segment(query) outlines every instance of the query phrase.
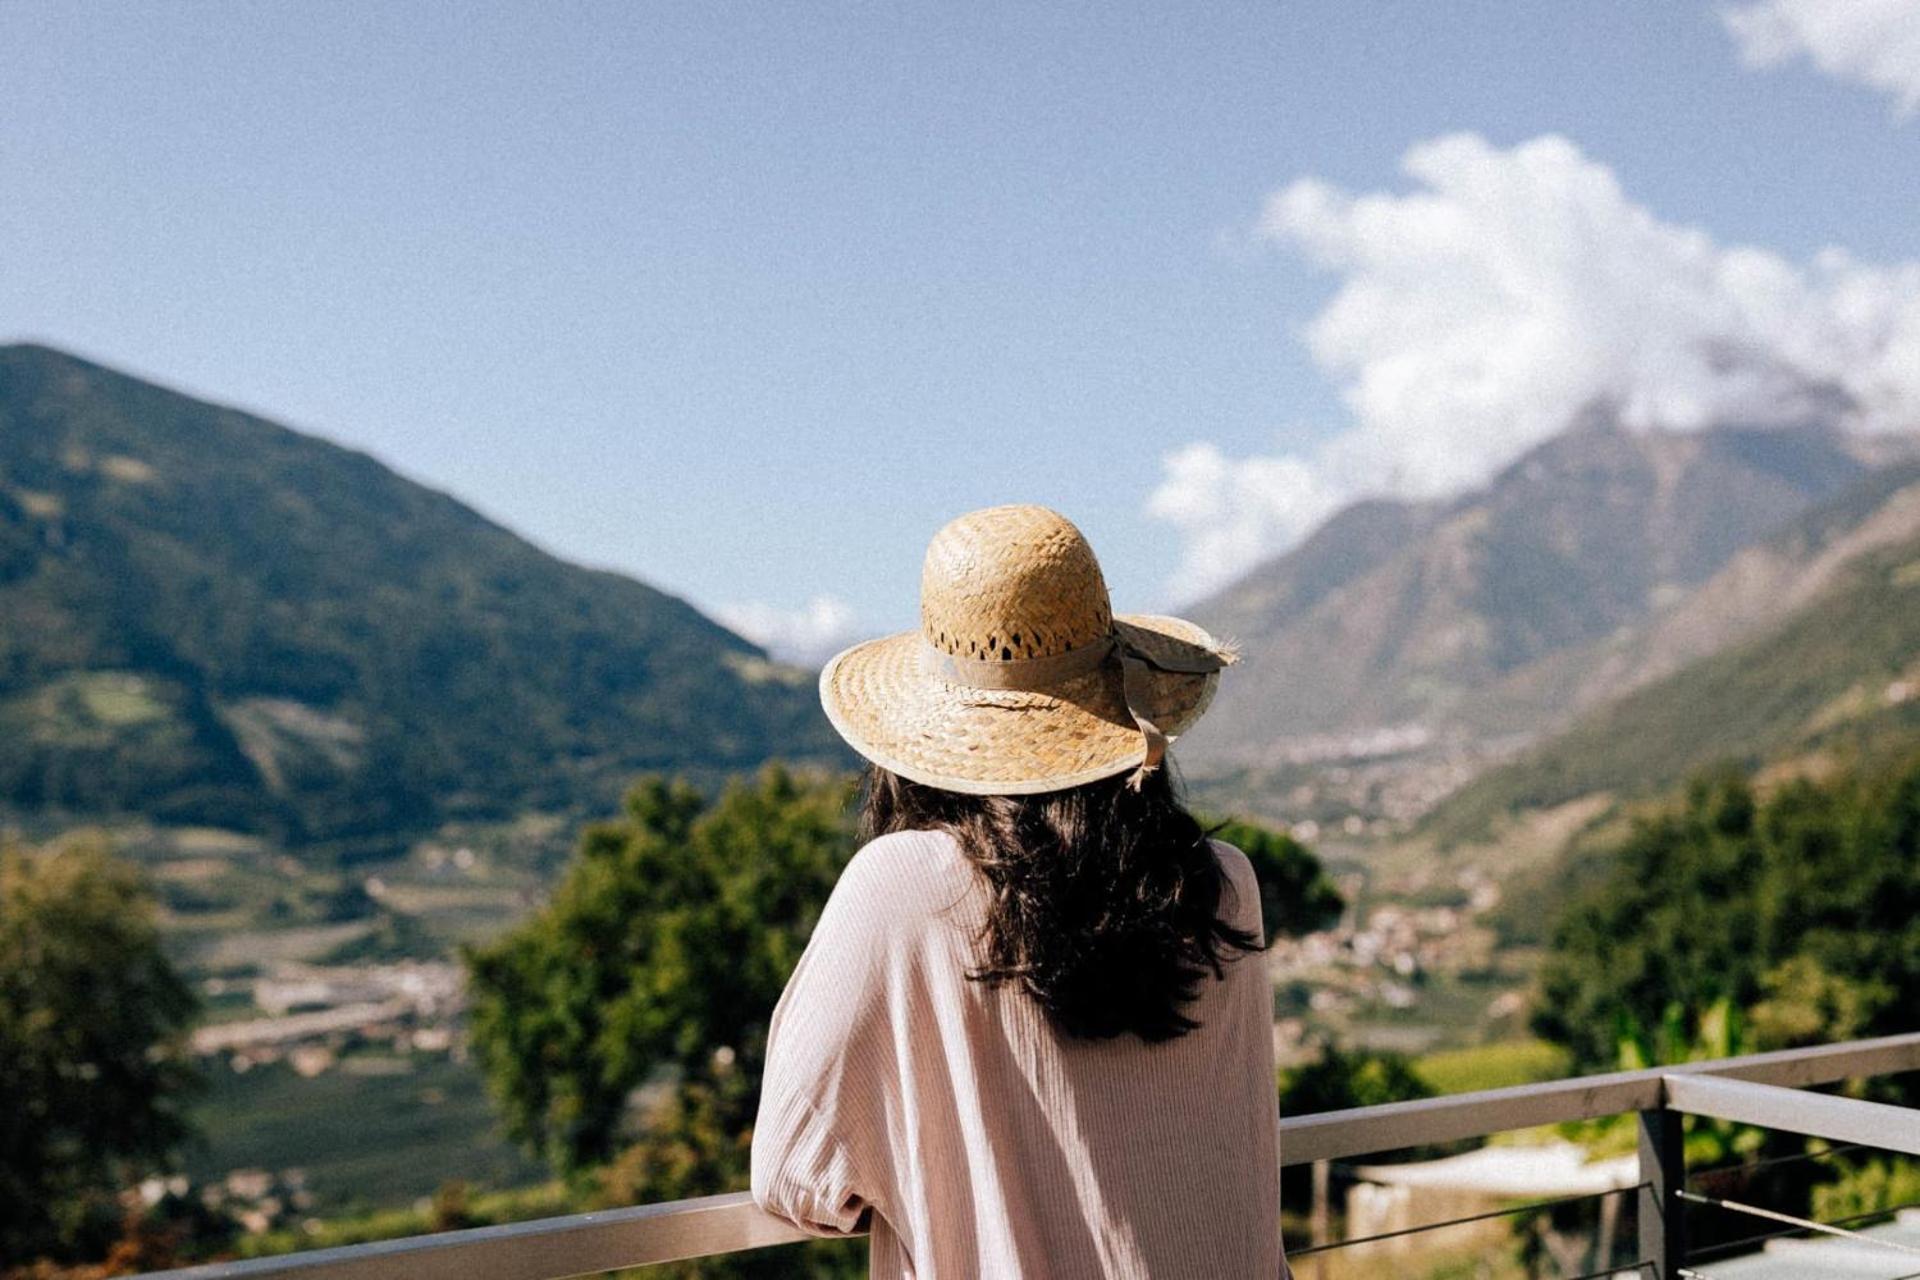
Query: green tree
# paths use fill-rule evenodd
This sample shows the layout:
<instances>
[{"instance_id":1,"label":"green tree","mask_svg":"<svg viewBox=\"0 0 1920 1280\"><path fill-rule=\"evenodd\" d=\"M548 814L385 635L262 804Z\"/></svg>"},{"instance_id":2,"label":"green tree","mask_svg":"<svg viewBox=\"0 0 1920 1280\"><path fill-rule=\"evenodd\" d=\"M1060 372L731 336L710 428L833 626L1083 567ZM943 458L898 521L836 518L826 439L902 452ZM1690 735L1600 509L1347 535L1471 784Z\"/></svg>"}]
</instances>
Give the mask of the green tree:
<instances>
[{"instance_id":1,"label":"green tree","mask_svg":"<svg viewBox=\"0 0 1920 1280\"><path fill-rule=\"evenodd\" d=\"M471 1035L511 1132L563 1171L577 1171L610 1159L633 1129L628 1098L667 1068L698 1078L724 1049L757 1084L768 1019L853 844L848 781L806 779L772 766L751 783L735 783L711 804L690 787L653 778L632 790L621 819L592 827L547 908L501 941L467 952L472 992Z\"/></svg>"},{"instance_id":2,"label":"green tree","mask_svg":"<svg viewBox=\"0 0 1920 1280\"><path fill-rule=\"evenodd\" d=\"M1533 1025L1541 1034L1569 1047L1584 1068L1603 1068L1615 1062L1622 1027L1660 1027L1675 1007L1695 1021L1666 1036L1675 1045L1701 1034L1698 1016L1725 1001L1753 1027L1760 1048L1909 1030L1920 1003L1920 762L1890 777L1791 782L1762 801L1745 780L1725 774L1696 781L1678 803L1638 823L1616 852L1608 875L1567 909L1555 927Z\"/></svg>"},{"instance_id":3,"label":"green tree","mask_svg":"<svg viewBox=\"0 0 1920 1280\"><path fill-rule=\"evenodd\" d=\"M1632 1067L1911 1030L1920 1007L1920 760L1902 773L1789 782L1763 798L1741 777L1724 773L1695 781L1677 802L1635 825L1600 881L1562 913L1543 972L1535 1027L1570 1048L1585 1068ZM1790 1133L1762 1131L1690 1118L1687 1155L1709 1192L1798 1213L1885 1206L1909 1174L1900 1166L1842 1154L1819 1161L1786 1160L1824 1147ZM1697 1225L1697 1244L1717 1243L1746 1229L1710 1214ZM1865 1090L1889 1100L1911 1100L1913 1084L1894 1079L1871 1082ZM1630 1149L1630 1129L1614 1123L1613 1144Z\"/></svg>"},{"instance_id":4,"label":"green tree","mask_svg":"<svg viewBox=\"0 0 1920 1280\"><path fill-rule=\"evenodd\" d=\"M1268 940L1329 928L1339 920L1345 904L1317 858L1307 847L1288 834L1238 820L1229 820L1217 826L1213 834L1241 849L1248 857L1260 886L1263 922Z\"/></svg>"},{"instance_id":5,"label":"green tree","mask_svg":"<svg viewBox=\"0 0 1920 1280\"><path fill-rule=\"evenodd\" d=\"M150 898L135 870L90 845L47 853L0 849L0 1099L0 1263L98 1255L120 1226L114 1194L142 1173L165 1165L190 1131L183 1109L198 1083L186 1053L185 1037L198 1003L162 953Z\"/></svg>"}]
</instances>

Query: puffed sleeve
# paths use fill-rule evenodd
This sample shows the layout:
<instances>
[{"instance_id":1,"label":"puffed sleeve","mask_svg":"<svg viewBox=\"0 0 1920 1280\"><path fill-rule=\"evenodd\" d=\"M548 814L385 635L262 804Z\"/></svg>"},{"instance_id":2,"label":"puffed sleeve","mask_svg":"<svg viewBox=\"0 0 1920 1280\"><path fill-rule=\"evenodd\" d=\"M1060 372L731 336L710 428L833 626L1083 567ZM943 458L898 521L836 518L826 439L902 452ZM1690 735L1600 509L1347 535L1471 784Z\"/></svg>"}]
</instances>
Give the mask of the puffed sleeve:
<instances>
[{"instance_id":1,"label":"puffed sleeve","mask_svg":"<svg viewBox=\"0 0 1920 1280\"><path fill-rule=\"evenodd\" d=\"M863 1217L871 1207L885 1213L889 1172L886 1119L896 1065L889 1019L889 989L900 961L887 908L885 860L871 844L855 857L841 877L772 1016L765 1071L751 1154L751 1191L759 1207L810 1232L833 1237L864 1229Z\"/></svg>"}]
</instances>

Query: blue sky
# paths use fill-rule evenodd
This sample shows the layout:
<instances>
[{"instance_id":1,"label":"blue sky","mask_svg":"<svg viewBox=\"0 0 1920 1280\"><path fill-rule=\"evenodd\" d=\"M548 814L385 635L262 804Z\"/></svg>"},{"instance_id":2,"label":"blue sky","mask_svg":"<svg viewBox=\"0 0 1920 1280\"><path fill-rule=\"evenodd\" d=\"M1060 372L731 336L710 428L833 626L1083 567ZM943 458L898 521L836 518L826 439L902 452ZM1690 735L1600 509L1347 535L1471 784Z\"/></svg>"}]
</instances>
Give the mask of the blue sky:
<instances>
[{"instance_id":1,"label":"blue sky","mask_svg":"<svg viewBox=\"0 0 1920 1280\"><path fill-rule=\"evenodd\" d=\"M1120 609L1164 608L1213 585L1359 491L1443 492L1471 483L1598 389L1682 427L1775 393L1781 376L1837 381L1861 398L1863 429L1885 429L1919 405L1920 23L1913 0L1769 0L1730 25L1722 8L1673 0L1549 4L809 5L72 4L11 0L0 6L0 338L44 340L371 451L571 559L625 570L710 608L815 609L824 631L910 626L925 539L951 514L998 501L1044 501L1069 513L1095 540ZM1762 353L1762 371L1733 388L1670 354L1720 340Z\"/></svg>"}]
</instances>

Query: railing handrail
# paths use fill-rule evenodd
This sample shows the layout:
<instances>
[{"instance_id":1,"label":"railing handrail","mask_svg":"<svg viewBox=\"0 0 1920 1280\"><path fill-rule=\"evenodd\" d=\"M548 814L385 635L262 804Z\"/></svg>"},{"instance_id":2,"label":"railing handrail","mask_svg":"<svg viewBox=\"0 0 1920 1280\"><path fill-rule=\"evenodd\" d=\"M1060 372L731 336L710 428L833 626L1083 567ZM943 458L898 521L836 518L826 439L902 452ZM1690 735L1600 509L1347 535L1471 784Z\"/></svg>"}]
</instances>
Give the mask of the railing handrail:
<instances>
[{"instance_id":1,"label":"railing handrail","mask_svg":"<svg viewBox=\"0 0 1920 1280\"><path fill-rule=\"evenodd\" d=\"M1920 1031L1872 1039L1596 1075L1282 1119L1282 1165L1289 1166L1448 1142L1541 1126L1657 1109L1664 1105L1662 1078L1670 1075L1703 1074L1796 1088L1920 1069Z\"/></svg>"},{"instance_id":2,"label":"railing handrail","mask_svg":"<svg viewBox=\"0 0 1920 1280\"><path fill-rule=\"evenodd\" d=\"M746 1192L721 1195L153 1273L158 1280L566 1280L573 1276L803 1241L814 1237L761 1211ZM1282 1165L1291 1166L1473 1138L1520 1129L1629 1113L1664 1113L1671 1118L1666 1077L1706 1076L1793 1089L1920 1070L1920 1032L1874 1039L1584 1077L1282 1119Z\"/></svg>"}]
</instances>

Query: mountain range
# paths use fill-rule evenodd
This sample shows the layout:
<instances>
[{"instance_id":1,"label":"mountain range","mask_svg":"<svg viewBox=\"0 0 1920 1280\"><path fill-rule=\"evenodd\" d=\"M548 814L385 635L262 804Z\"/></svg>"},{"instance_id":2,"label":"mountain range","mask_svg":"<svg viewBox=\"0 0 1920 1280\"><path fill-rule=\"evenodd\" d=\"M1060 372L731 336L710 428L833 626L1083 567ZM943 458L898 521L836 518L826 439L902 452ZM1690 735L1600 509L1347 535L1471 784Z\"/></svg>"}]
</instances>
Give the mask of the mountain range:
<instances>
[{"instance_id":1,"label":"mountain range","mask_svg":"<svg viewBox=\"0 0 1920 1280\"><path fill-rule=\"evenodd\" d=\"M851 764L816 707L810 679L676 599L624 576L567 565L457 502L350 450L38 345L0 346L0 813L81 818L135 814L165 825L210 825L370 857L444 821L501 819L530 810L601 813L639 771L668 771L712 782L770 759ZM1768 427L1729 423L1697 431L1630 430L1597 405L1473 492L1442 501L1363 500L1190 612L1243 651L1228 695L1181 745L1181 761L1207 805L1291 821L1426 822L1465 838L1513 809L1671 785L1688 770L1726 758L1751 765L1914 736L1906 690L1920 643L1920 453L1914 437L1860 438L1815 399L1804 422Z\"/></svg>"},{"instance_id":2,"label":"mountain range","mask_svg":"<svg viewBox=\"0 0 1920 1280\"><path fill-rule=\"evenodd\" d=\"M39 345L0 346L0 806L22 813L139 814L164 823L212 825L265 834L289 844L376 848L446 819L503 816L531 808L604 810L636 772L659 769L713 779L772 758L849 762L816 706L811 680L677 599L624 576L565 564L448 496L401 477L369 456Z\"/></svg>"},{"instance_id":3,"label":"mountain range","mask_svg":"<svg viewBox=\"0 0 1920 1280\"><path fill-rule=\"evenodd\" d=\"M1183 746L1183 763L1212 793L1283 815L1413 818L1497 760L1554 735L1587 712L1778 622L1819 595L1854 554L1898 535L1905 506L1889 500L1913 479L1911 437L1861 438L1826 417L1769 428L1728 424L1697 431L1628 430L1598 405L1475 491L1445 502L1368 501L1346 508L1299 545L1194 608L1196 619L1243 647L1235 690Z\"/></svg>"},{"instance_id":4,"label":"mountain range","mask_svg":"<svg viewBox=\"0 0 1920 1280\"><path fill-rule=\"evenodd\" d=\"M1608 680L1614 668L1641 673L1627 693L1597 706L1567 728L1484 773L1444 801L1423 825L1443 842L1485 837L1508 815L1560 806L1591 796L1631 799L1665 792L1679 780L1715 766L1802 773L1895 760L1920 745L1920 464L1905 463L1883 469L1738 555L1698 591L1649 625L1627 633L1591 659L1588 678Z\"/></svg>"}]
</instances>

